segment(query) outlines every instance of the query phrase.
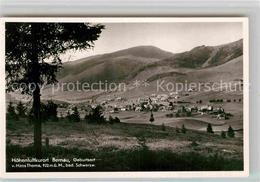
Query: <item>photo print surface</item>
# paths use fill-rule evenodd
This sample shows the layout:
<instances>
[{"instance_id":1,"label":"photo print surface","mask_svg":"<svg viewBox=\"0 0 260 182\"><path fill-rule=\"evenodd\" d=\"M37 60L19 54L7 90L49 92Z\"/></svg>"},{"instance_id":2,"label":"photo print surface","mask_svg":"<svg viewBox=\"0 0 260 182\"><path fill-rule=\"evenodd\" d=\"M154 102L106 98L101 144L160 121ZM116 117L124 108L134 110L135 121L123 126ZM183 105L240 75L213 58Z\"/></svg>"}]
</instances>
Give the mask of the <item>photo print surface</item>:
<instances>
[{"instance_id":1,"label":"photo print surface","mask_svg":"<svg viewBox=\"0 0 260 182\"><path fill-rule=\"evenodd\" d=\"M39 20L30 20L4 21L5 93L5 173L58 172L190 172L245 172L248 166L247 151L248 134L247 105L248 99L246 94L248 77L247 19L243 18L157 18L83 18L74 22L63 19L46 20L43 18Z\"/></svg>"}]
</instances>

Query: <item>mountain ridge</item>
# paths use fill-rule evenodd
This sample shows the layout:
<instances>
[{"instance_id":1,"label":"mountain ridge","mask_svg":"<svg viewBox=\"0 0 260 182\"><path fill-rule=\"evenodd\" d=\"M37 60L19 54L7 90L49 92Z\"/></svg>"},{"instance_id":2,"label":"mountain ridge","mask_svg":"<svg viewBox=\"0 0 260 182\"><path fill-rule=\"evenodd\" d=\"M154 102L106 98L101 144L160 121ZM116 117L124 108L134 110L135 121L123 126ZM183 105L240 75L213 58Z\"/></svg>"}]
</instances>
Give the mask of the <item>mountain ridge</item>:
<instances>
[{"instance_id":1,"label":"mountain ridge","mask_svg":"<svg viewBox=\"0 0 260 182\"><path fill-rule=\"evenodd\" d=\"M100 55L85 58L86 62L82 59L76 64L65 64L64 67L58 75L58 80L64 82L73 82L77 81L86 82L106 81L111 82L130 81L138 77L138 75L142 75L147 78L146 73L151 77L154 75L160 75L164 72L176 72L176 69L180 70L185 69L204 69L221 65L242 55L243 53L243 41L241 38L240 40L229 43L216 46L206 46L204 45L195 47L189 51L174 54L163 50L154 46L138 46ZM156 79L156 76L152 77Z\"/></svg>"}]
</instances>

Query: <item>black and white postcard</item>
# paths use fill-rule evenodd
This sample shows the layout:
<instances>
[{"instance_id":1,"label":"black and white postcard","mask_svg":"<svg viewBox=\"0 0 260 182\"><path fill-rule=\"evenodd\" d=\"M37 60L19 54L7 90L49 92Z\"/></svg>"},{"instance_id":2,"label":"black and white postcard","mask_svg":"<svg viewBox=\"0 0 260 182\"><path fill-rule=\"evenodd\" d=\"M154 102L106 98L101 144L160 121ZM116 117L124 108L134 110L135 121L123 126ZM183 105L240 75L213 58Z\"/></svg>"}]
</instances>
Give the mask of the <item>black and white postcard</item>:
<instances>
[{"instance_id":1,"label":"black and white postcard","mask_svg":"<svg viewBox=\"0 0 260 182\"><path fill-rule=\"evenodd\" d=\"M248 19L244 17L201 18L125 18L5 18L1 19L1 119L1 160L3 165L1 176L8 178L108 178L129 177L149 178L192 177L240 177L247 176L249 172L249 146L248 69L249 65L248 28Z\"/></svg>"}]
</instances>

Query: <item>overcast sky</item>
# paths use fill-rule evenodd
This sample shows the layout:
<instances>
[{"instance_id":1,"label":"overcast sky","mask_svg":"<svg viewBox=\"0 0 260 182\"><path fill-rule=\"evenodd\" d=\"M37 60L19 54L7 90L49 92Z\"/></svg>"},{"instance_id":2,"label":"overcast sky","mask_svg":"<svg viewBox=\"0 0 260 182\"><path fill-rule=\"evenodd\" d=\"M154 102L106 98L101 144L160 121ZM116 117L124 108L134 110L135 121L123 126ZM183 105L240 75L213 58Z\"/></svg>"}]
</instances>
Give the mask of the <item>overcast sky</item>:
<instances>
[{"instance_id":1,"label":"overcast sky","mask_svg":"<svg viewBox=\"0 0 260 182\"><path fill-rule=\"evenodd\" d=\"M200 23L196 22L192 23L188 22L186 23L105 23L105 28L102 32L100 38L95 42L95 46L93 50L89 50L80 52L69 52L64 56L62 56L64 61L71 61L82 58L98 54L108 53L127 48L143 45L151 45L173 53L177 53L187 51L197 46L205 45L210 46L218 45L235 41L241 39L243 34L242 29L242 23L239 22L235 23L225 22L227 23L220 23L216 22L212 23Z\"/></svg>"}]
</instances>

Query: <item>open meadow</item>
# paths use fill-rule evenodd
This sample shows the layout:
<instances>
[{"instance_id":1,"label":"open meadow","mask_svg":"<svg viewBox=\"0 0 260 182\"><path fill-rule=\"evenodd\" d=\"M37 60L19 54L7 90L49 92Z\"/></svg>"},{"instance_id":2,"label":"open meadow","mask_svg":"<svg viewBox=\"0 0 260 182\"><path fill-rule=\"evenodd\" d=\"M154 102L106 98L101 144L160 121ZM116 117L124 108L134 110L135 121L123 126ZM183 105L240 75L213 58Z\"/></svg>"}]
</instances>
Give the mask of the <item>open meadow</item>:
<instances>
[{"instance_id":1,"label":"open meadow","mask_svg":"<svg viewBox=\"0 0 260 182\"><path fill-rule=\"evenodd\" d=\"M145 171L156 170L243 170L243 142L242 138L223 138L218 134L210 134L205 131L198 131L187 129L185 133L179 128L171 127L160 125L124 123L104 124L89 124L83 121L73 123L65 119L54 122L50 121L43 123L43 139L44 157L68 158L73 159L74 157L91 158L96 158L95 167L89 168L67 168L59 170L74 171L78 170L87 171L128 171L143 170ZM10 162L11 158L20 157L35 157L32 149L33 143L33 126L25 119L20 119L19 121L7 121L7 163L8 164L7 170L13 171L18 170L10 168ZM54 171L58 168L42 168L41 171ZM48 145L45 141L48 140Z\"/></svg>"}]
</instances>

